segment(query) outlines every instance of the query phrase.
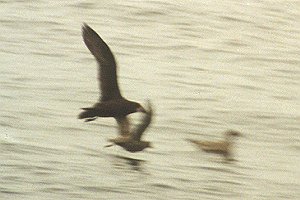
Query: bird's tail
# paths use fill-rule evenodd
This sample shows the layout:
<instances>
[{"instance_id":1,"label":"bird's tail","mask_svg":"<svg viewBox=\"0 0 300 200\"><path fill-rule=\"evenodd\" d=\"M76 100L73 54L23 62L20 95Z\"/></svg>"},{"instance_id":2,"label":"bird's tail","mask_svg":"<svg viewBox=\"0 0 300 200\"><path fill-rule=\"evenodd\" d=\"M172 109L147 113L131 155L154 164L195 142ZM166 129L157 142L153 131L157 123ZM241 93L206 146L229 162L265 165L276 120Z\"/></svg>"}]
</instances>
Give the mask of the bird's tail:
<instances>
[{"instance_id":1,"label":"bird's tail","mask_svg":"<svg viewBox=\"0 0 300 200\"><path fill-rule=\"evenodd\" d=\"M78 115L78 119L93 118L95 118L97 115L97 113L95 109L93 108L82 108L82 110L85 110Z\"/></svg>"}]
</instances>

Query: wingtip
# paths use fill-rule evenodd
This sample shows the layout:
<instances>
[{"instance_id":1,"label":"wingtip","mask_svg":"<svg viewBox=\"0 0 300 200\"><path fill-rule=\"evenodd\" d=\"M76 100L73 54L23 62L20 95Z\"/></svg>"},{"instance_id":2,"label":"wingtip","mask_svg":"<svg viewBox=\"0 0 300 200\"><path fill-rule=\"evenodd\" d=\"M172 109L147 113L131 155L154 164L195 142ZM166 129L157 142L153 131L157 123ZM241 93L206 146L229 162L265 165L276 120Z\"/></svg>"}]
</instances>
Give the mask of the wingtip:
<instances>
[{"instance_id":1,"label":"wingtip","mask_svg":"<svg viewBox=\"0 0 300 200\"><path fill-rule=\"evenodd\" d=\"M88 28L90 28L88 24L84 22L83 21L82 28L82 33L86 32Z\"/></svg>"},{"instance_id":2,"label":"wingtip","mask_svg":"<svg viewBox=\"0 0 300 200\"><path fill-rule=\"evenodd\" d=\"M89 27L87 23L85 22L83 22L82 27L82 28Z\"/></svg>"},{"instance_id":3,"label":"wingtip","mask_svg":"<svg viewBox=\"0 0 300 200\"><path fill-rule=\"evenodd\" d=\"M152 103L151 105L151 100L150 99L146 99L146 104L147 102L148 107L151 107Z\"/></svg>"},{"instance_id":4,"label":"wingtip","mask_svg":"<svg viewBox=\"0 0 300 200\"><path fill-rule=\"evenodd\" d=\"M147 106L147 113L148 113L152 115L153 111L152 104L150 99L148 99L146 100Z\"/></svg>"},{"instance_id":5,"label":"wingtip","mask_svg":"<svg viewBox=\"0 0 300 200\"><path fill-rule=\"evenodd\" d=\"M89 34L89 33L94 31L87 23L83 22L82 27L82 33L83 35L88 34Z\"/></svg>"}]
</instances>

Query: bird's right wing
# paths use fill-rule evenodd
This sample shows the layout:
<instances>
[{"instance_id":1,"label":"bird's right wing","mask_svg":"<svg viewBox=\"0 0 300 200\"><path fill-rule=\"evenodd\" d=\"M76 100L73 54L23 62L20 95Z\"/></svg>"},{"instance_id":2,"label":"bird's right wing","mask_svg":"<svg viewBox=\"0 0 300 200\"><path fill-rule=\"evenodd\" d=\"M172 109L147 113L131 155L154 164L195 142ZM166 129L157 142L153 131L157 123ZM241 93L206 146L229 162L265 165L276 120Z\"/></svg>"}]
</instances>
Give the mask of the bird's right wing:
<instances>
[{"instance_id":1,"label":"bird's right wing","mask_svg":"<svg viewBox=\"0 0 300 200\"><path fill-rule=\"evenodd\" d=\"M145 113L141 123L137 125L136 129L132 132L132 138L135 140L140 141L142 135L147 128L151 122L152 121L153 111L150 100L148 100L148 109L146 113Z\"/></svg>"},{"instance_id":2,"label":"bird's right wing","mask_svg":"<svg viewBox=\"0 0 300 200\"><path fill-rule=\"evenodd\" d=\"M130 121L128 117L124 116L120 117L117 117L115 118L117 122L119 131L119 134L124 137L126 137L130 136Z\"/></svg>"}]
</instances>

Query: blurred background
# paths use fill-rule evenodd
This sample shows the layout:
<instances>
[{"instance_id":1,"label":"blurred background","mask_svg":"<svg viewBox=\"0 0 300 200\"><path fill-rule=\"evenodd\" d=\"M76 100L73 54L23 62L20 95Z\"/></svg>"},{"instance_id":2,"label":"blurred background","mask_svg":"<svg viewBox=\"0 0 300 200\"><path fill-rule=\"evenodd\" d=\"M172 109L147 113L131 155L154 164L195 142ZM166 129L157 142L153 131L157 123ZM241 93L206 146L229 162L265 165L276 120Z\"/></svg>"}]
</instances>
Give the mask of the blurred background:
<instances>
[{"instance_id":1,"label":"blurred background","mask_svg":"<svg viewBox=\"0 0 300 200\"><path fill-rule=\"evenodd\" d=\"M17 1L1 0L0 5L0 110L0 199L7 199L208 199L300 199L300 36L300 2L291 0L240 1L236 0L212 1L137 1L57 0L51 1L43 0ZM119 147L103 148L108 139L118 135L115 120L111 118L100 118L93 122L87 123L77 119L81 107L91 106L98 100L97 65L93 57L82 41L81 24L87 22L109 45L117 60L120 87L125 97L145 104L146 99L151 99L155 111L154 120L142 139L152 142L154 148L137 154L128 153ZM243 136L236 141L235 162L225 162L222 157L200 151L184 139L219 140L228 128L242 132ZM138 123L140 114L131 114L134 124Z\"/></svg>"}]
</instances>

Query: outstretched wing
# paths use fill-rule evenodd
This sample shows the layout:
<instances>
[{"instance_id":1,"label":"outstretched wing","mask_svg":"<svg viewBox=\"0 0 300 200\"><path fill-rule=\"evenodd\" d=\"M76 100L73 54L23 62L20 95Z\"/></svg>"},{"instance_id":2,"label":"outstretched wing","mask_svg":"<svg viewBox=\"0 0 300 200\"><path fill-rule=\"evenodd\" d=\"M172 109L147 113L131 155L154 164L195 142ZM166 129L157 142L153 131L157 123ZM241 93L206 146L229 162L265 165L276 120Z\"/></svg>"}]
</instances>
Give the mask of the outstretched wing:
<instances>
[{"instance_id":1,"label":"outstretched wing","mask_svg":"<svg viewBox=\"0 0 300 200\"><path fill-rule=\"evenodd\" d=\"M116 62L112 53L109 47L91 27L84 23L82 27L82 33L83 39L86 45L90 51L94 56L98 63L98 79L100 84L99 88L101 92L101 101L105 101L109 100L122 98L118 85L117 79L116 66Z\"/></svg>"},{"instance_id":2,"label":"outstretched wing","mask_svg":"<svg viewBox=\"0 0 300 200\"><path fill-rule=\"evenodd\" d=\"M141 140L141 137L142 135L149 125L151 123L153 112L150 100L148 100L148 111L147 111L142 119L142 121L136 128L132 133L132 139L139 141Z\"/></svg>"},{"instance_id":3,"label":"outstretched wing","mask_svg":"<svg viewBox=\"0 0 300 200\"><path fill-rule=\"evenodd\" d=\"M119 132L120 135L126 137L130 136L130 121L128 117L124 116L120 117L115 118L118 124Z\"/></svg>"}]
</instances>

